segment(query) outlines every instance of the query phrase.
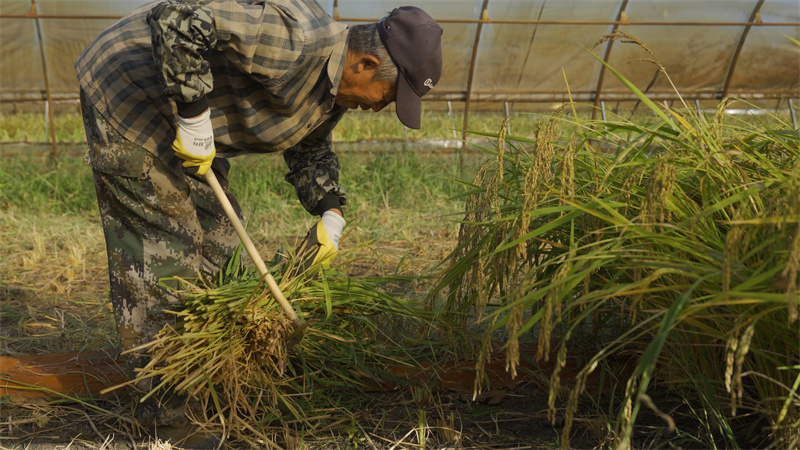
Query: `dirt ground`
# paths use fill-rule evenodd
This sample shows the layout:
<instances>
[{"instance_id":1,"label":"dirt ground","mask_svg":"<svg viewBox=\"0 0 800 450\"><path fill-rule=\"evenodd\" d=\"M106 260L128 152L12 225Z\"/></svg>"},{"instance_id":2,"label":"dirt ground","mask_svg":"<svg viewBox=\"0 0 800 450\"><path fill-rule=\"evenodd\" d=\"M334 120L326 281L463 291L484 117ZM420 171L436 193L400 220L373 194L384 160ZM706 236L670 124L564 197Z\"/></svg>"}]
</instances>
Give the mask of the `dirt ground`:
<instances>
[{"instance_id":1,"label":"dirt ground","mask_svg":"<svg viewBox=\"0 0 800 450\"><path fill-rule=\"evenodd\" d=\"M557 417L555 425L547 419L547 392L532 384L525 384L513 389L473 402L470 395L451 391L438 393L435 401L421 403L408 393L373 393L373 405L352 415L346 423L323 435L312 435L303 440L304 448L323 449L347 449L352 448L387 449L438 448L546 449L558 448L563 425L563 417ZM4 449L159 449L180 448L148 437L126 420L96 413L86 406L78 404L60 405L15 405L1 404L0 409L0 429L4 429L0 442ZM596 448L600 443L592 429L603 425L587 423L587 427L577 427L571 438L572 448ZM100 401L99 406L114 409L121 408L116 404ZM227 448L249 448L233 442Z\"/></svg>"},{"instance_id":2,"label":"dirt ground","mask_svg":"<svg viewBox=\"0 0 800 450\"><path fill-rule=\"evenodd\" d=\"M421 399L408 391L372 393L369 404L338 421L336 427L286 442L276 441L281 448L334 449L496 449L511 450L560 448L565 417L559 413L552 423L548 417L548 394L543 387L535 383L523 383L513 389L504 389L474 400L470 394L453 391L432 392L433 398ZM182 448L150 437L123 415L116 417L95 411L91 406L78 404L31 404L22 405L0 404L0 448L41 450L50 449L87 449L166 450ZM606 418L593 414L577 416L570 435L570 448L579 449L607 448L611 442ZM662 418L645 410L639 420L640 426L634 437L635 448L658 448L662 438L674 437L675 433ZM123 413L127 402L107 401L91 403L115 413ZM686 445L671 448L706 448L691 439L685 439ZM235 441L225 443L228 449L244 449L252 447ZM690 423L679 424L684 431L693 429ZM586 399L586 411L593 410L591 399ZM655 399L663 405L669 398Z\"/></svg>"}]
</instances>

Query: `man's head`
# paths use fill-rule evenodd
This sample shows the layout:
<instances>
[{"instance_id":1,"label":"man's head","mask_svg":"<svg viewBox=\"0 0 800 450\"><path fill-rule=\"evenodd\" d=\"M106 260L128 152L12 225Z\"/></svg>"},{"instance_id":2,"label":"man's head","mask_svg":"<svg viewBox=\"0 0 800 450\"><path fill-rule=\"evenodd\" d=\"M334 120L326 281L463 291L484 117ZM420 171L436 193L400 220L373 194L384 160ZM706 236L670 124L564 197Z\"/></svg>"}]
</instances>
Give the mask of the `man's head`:
<instances>
[{"instance_id":1,"label":"man's head","mask_svg":"<svg viewBox=\"0 0 800 450\"><path fill-rule=\"evenodd\" d=\"M346 66L335 101L343 107L381 110L392 101L396 101L398 117L407 127L420 129L421 97L438 83L442 67L441 37L442 29L428 14L416 7L402 7L395 9L386 17L376 24L352 26L350 31Z\"/></svg>"}]
</instances>

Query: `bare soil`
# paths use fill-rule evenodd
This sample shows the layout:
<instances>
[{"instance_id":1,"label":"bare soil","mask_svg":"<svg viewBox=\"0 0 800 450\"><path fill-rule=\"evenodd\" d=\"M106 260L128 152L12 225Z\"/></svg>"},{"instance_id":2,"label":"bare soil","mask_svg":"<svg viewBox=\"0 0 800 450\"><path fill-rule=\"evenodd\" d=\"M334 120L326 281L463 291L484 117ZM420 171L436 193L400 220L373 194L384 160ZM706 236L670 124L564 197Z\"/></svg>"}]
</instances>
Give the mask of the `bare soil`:
<instances>
[{"instance_id":1,"label":"bare soil","mask_svg":"<svg viewBox=\"0 0 800 450\"><path fill-rule=\"evenodd\" d=\"M351 448L400 449L420 448L420 438L426 448L491 448L495 449L558 448L563 425L563 417L557 416L555 425L547 419L547 393L537 386L526 384L473 402L471 395L455 392L436 393L436 398L423 403L409 392L372 394L371 402L352 414L350 420L325 435L312 435L303 440L304 448L337 449ZM151 438L126 420L97 412L84 405L74 404L63 405L45 404L12 405L2 404L0 408L0 427L4 430L0 443L6 449L48 449L59 448L82 449L139 449L180 448ZM588 427L576 427L571 439L572 448L595 448L601 443ZM100 402L96 405L118 412L125 407L118 403ZM227 444L228 448L249 448L233 442Z\"/></svg>"}]
</instances>

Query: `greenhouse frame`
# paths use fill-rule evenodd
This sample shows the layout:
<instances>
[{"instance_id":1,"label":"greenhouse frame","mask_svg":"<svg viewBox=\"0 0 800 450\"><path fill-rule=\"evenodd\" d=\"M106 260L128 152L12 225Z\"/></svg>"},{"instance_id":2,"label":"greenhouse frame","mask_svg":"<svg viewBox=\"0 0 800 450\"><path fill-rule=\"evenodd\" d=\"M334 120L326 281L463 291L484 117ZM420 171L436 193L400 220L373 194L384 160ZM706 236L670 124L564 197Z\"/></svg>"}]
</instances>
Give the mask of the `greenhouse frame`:
<instances>
[{"instance_id":1,"label":"greenhouse frame","mask_svg":"<svg viewBox=\"0 0 800 450\"><path fill-rule=\"evenodd\" d=\"M444 70L440 83L425 99L429 108L441 108L443 103L463 102L465 130L468 124L469 112L491 106L527 103L544 104L571 101L586 103L602 111L607 102L635 101L637 96L608 72L607 65L617 70L655 101L668 102L680 99L697 103L736 97L767 108L788 108L793 117L800 93L800 8L795 0L705 0L701 1L587 0L432 0L401 2L423 8L443 25ZM113 0L4 0L0 5L0 32L3 44L0 53L0 101L4 103L76 101L79 91L72 64L89 42L116 19L146 2ZM375 22L400 3L386 0L326 0L319 2L338 22L353 23ZM612 33L623 39L602 39Z\"/></svg>"}]
</instances>

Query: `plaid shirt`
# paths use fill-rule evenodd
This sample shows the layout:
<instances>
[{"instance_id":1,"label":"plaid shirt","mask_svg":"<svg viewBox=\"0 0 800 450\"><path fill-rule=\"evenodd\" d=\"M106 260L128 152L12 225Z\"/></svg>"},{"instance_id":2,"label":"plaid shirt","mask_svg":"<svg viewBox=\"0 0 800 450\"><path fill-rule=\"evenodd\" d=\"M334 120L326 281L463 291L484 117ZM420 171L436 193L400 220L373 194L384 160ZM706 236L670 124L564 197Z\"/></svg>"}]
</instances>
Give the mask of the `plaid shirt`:
<instances>
[{"instance_id":1,"label":"plaid shirt","mask_svg":"<svg viewBox=\"0 0 800 450\"><path fill-rule=\"evenodd\" d=\"M300 200L309 211L319 215L320 201L328 208L344 204L345 192L338 183L338 160L331 149L330 133L346 110L334 104L347 49L347 28L333 20L314 0L216 0L208 2L167 0L146 5L127 15L107 29L82 52L75 65L79 83L87 98L123 137L156 155L170 152L177 125L176 102L193 102L205 98L211 108L217 154L221 157L282 151L290 169L286 179L296 187ZM332 196L340 199L333 205Z\"/></svg>"}]
</instances>

